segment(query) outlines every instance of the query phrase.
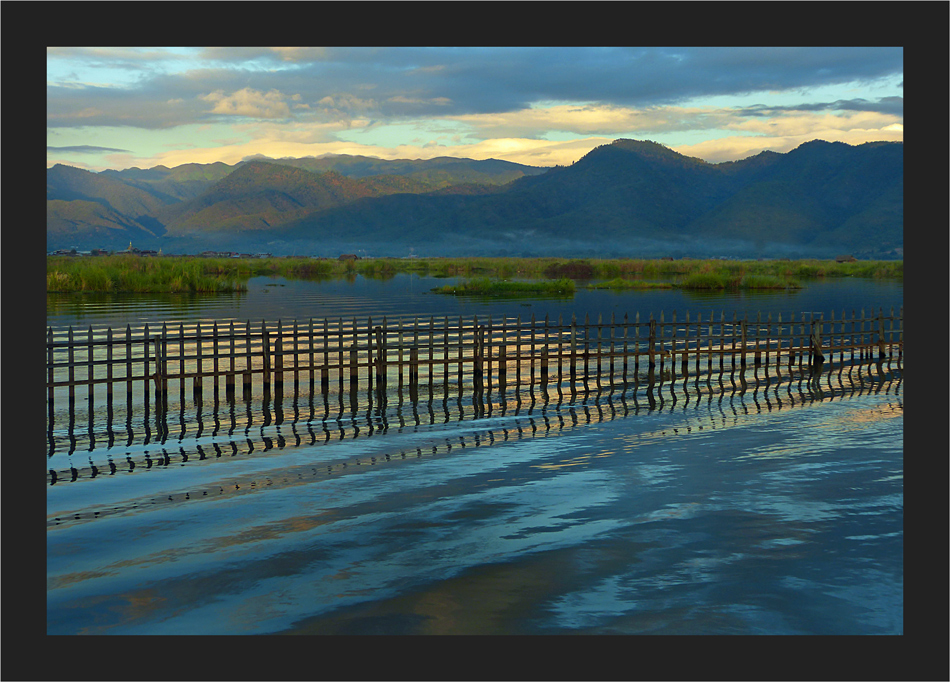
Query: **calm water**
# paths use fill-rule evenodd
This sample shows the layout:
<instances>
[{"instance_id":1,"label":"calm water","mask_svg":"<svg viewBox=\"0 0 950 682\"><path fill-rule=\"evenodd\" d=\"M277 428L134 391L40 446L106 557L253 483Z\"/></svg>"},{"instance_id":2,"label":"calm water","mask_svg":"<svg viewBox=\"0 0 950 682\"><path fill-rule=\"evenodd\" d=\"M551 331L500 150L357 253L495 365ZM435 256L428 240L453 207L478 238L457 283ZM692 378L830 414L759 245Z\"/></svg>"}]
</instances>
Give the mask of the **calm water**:
<instances>
[{"instance_id":1,"label":"calm water","mask_svg":"<svg viewBox=\"0 0 950 682\"><path fill-rule=\"evenodd\" d=\"M533 313L539 320L548 315L553 319L602 315L605 321L613 314L619 319L626 313L632 319L638 311L643 319L676 310L681 321L688 310L695 321L697 313L707 319L709 314L754 318L756 313L788 316L809 312L835 313L870 310L897 308L903 305L903 282L866 280L850 278L809 282L804 290L707 293L672 289L637 292L619 292L588 290L581 285L572 299L484 300L435 294L430 289L460 280L401 274L387 281L356 277L354 281L336 280L320 283L263 277L249 279L247 292L212 296L190 295L47 295L47 324L56 328L135 324L206 320L252 322L300 319L388 317L405 319L449 316L522 317L527 321Z\"/></svg>"},{"instance_id":2,"label":"calm water","mask_svg":"<svg viewBox=\"0 0 950 682\"><path fill-rule=\"evenodd\" d=\"M654 396L634 391L547 398L524 390L480 406L469 397L393 406L385 419L331 413L298 400L270 406L269 419L234 414L234 407L179 415L183 437L167 441L193 455L154 466L123 467L127 451L161 453L158 443L95 443L121 466L47 487L47 632L53 634L225 634L238 633L417 634L455 633L890 634L903 633L903 391L901 373L858 373L817 384L790 379L737 392L701 384L668 386ZM392 280L312 283L260 278L243 295L209 297L49 297L49 325L114 326L156 321L438 315L547 315L699 312L798 314L902 306L902 284L848 280L817 283L795 293L697 298L677 291L612 293L579 291L572 301L542 300L483 303L428 294L441 280L399 276ZM67 455L81 465L87 452Z\"/></svg>"}]
</instances>

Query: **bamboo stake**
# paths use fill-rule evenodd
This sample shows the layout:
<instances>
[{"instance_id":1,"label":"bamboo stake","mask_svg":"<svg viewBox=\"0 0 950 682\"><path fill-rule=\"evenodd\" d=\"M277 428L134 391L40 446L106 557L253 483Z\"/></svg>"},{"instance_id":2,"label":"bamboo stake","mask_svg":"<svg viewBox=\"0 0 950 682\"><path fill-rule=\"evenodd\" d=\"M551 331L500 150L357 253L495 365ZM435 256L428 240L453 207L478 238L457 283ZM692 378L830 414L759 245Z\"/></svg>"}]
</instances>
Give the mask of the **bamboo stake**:
<instances>
[{"instance_id":1,"label":"bamboo stake","mask_svg":"<svg viewBox=\"0 0 950 682\"><path fill-rule=\"evenodd\" d=\"M87 363L88 393L88 399L90 416L93 408L94 386L93 382L94 378L94 358L93 329L91 324L88 329L87 338Z\"/></svg>"},{"instance_id":2,"label":"bamboo stake","mask_svg":"<svg viewBox=\"0 0 950 682\"><path fill-rule=\"evenodd\" d=\"M131 329L129 324L127 324L126 333L126 363L127 403L131 404L133 387L132 382L133 369L132 360L132 352Z\"/></svg>"},{"instance_id":3,"label":"bamboo stake","mask_svg":"<svg viewBox=\"0 0 950 682\"><path fill-rule=\"evenodd\" d=\"M199 321L196 325L196 371L193 380L193 393L196 395L202 393L202 375L203 371L202 348L201 327Z\"/></svg>"}]
</instances>

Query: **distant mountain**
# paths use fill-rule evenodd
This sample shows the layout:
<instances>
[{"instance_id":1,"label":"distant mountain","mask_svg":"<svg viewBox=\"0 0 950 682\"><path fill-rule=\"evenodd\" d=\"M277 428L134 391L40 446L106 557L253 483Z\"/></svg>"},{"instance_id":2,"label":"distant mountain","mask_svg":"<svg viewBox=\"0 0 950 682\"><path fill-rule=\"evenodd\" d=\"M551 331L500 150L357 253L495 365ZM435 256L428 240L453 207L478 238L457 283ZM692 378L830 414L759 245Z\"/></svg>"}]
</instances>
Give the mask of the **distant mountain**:
<instances>
[{"instance_id":1,"label":"distant mountain","mask_svg":"<svg viewBox=\"0 0 950 682\"><path fill-rule=\"evenodd\" d=\"M211 186L199 196L163 212L159 217L164 218L169 236L204 231L243 230L267 230L305 216L315 211L342 205L362 198L384 196L396 193L421 193L430 188L403 176L377 176L370 178L351 179L334 171L315 173L291 166L262 161L253 161L244 164Z\"/></svg>"},{"instance_id":2,"label":"distant mountain","mask_svg":"<svg viewBox=\"0 0 950 682\"><path fill-rule=\"evenodd\" d=\"M328 155L323 157L309 157L297 159L272 159L261 156L260 160L283 165L288 165L318 173L334 171L347 177L358 178L381 176L402 176L412 179L431 190L440 189L462 184L479 185L501 185L527 175L536 175L546 172L547 168L539 168L496 159L476 160L451 157L439 157L423 160L384 160L371 157L347 155Z\"/></svg>"},{"instance_id":3,"label":"distant mountain","mask_svg":"<svg viewBox=\"0 0 950 682\"><path fill-rule=\"evenodd\" d=\"M372 253L405 253L410 246L417 253L446 254L470 252L535 255L654 255L833 256L845 251L864 256L893 256L903 245L903 160L901 143L878 143L856 146L811 142L787 154L767 153L729 164L706 164L650 142L622 140L595 149L573 165L511 182L504 191L474 196L402 195L315 213L287 225L282 231L285 240L299 243L331 241L340 250L359 244ZM346 234L351 238L342 244L333 236Z\"/></svg>"},{"instance_id":4,"label":"distant mountain","mask_svg":"<svg viewBox=\"0 0 950 682\"><path fill-rule=\"evenodd\" d=\"M170 169L161 165L148 169L105 170L99 174L143 190L169 203L189 200L198 196L205 191L214 183L231 173L236 167L218 162L210 164L186 164Z\"/></svg>"},{"instance_id":5,"label":"distant mountain","mask_svg":"<svg viewBox=\"0 0 950 682\"><path fill-rule=\"evenodd\" d=\"M449 158L391 161L362 156L329 155L318 158L287 159L251 158L235 164L186 164L172 168L161 166L145 169L108 170L96 173L59 164L48 170L47 200L67 203L48 207L47 248L110 248L113 241L134 241L141 247L157 247L153 238L163 234L167 246L181 242L182 248L202 248L202 240L222 247L226 231L267 230L317 210L368 197L436 191L475 194L489 192L513 179L547 170L504 161ZM92 210L84 201L100 203L102 210ZM278 172L278 167L300 170ZM101 240L109 234L108 245Z\"/></svg>"},{"instance_id":6,"label":"distant mountain","mask_svg":"<svg viewBox=\"0 0 950 682\"><path fill-rule=\"evenodd\" d=\"M649 141L619 140L595 149L571 166L543 169L502 162L444 158L421 161L390 161L354 156L295 159L251 159L232 166L218 164L95 173L59 166L48 170L48 201L61 202L48 210L48 249L69 245L101 246L95 239L124 232L166 244L165 251L193 252L209 248L332 255L359 250L376 255L475 255L654 255L831 256L844 252L870 257L894 256L903 248L903 143L870 143L858 146L812 141L784 154L765 152L740 161L711 165ZM101 211L82 204L91 201L101 205Z\"/></svg>"}]
</instances>

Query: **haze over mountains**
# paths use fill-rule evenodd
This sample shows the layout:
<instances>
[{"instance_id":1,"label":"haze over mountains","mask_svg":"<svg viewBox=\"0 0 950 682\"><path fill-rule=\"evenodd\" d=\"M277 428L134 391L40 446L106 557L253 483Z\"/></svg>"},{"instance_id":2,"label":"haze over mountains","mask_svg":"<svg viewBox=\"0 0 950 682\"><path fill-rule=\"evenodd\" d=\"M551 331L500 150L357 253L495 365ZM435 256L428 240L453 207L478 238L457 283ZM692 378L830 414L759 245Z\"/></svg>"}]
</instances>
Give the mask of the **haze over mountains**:
<instances>
[{"instance_id":1,"label":"haze over mountains","mask_svg":"<svg viewBox=\"0 0 950 682\"><path fill-rule=\"evenodd\" d=\"M570 166L547 169L500 161L449 158L392 161L345 155L296 159L251 158L232 166L220 163L91 172L59 164L47 170L47 249L90 249L161 248L164 253L197 253L208 250L327 256L350 252L374 256L439 255L579 256L828 257L843 253L876 258L903 257L903 144L883 141L856 146L813 140L785 154L767 152L736 162L709 164L651 142L621 139L595 149Z\"/></svg>"}]
</instances>

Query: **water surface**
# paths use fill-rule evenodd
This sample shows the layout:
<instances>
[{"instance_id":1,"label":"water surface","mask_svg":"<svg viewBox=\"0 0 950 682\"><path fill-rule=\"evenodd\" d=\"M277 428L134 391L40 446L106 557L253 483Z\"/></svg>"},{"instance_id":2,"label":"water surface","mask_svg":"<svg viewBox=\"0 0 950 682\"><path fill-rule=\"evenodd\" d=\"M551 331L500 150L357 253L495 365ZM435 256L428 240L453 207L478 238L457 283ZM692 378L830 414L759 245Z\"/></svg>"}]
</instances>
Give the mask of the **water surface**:
<instances>
[{"instance_id":1,"label":"water surface","mask_svg":"<svg viewBox=\"0 0 950 682\"><path fill-rule=\"evenodd\" d=\"M164 441L155 433L143 443L139 421L127 446L119 419L112 443L99 438L88 451L57 452L47 459L68 458L83 476L47 487L47 631L51 634L474 634L898 634L903 632L903 372L865 369L812 381L799 374L737 390L733 384L673 383L648 394L644 388L555 396L522 389L481 403L465 395L353 412L301 398L250 406L202 403L203 412L171 413ZM680 291L626 292L578 291L573 300L539 299L484 302L427 293L444 280L400 275L388 281L362 280L317 283L258 278L246 294L209 297L48 297L48 324L94 326L201 320L390 316L570 316L699 311L753 316L902 306L902 284L842 279L817 282L798 292L699 296ZM99 462L98 476L91 478L85 458Z\"/></svg>"}]
</instances>

